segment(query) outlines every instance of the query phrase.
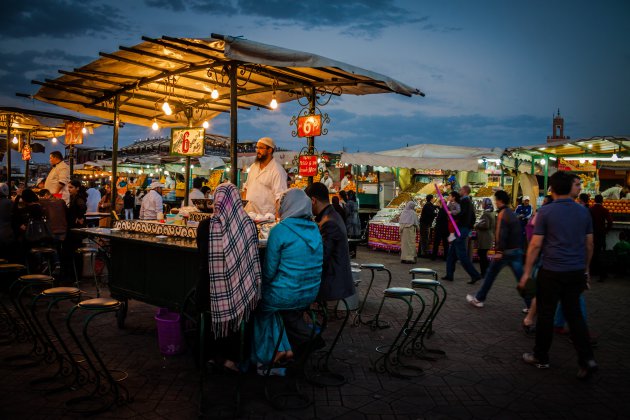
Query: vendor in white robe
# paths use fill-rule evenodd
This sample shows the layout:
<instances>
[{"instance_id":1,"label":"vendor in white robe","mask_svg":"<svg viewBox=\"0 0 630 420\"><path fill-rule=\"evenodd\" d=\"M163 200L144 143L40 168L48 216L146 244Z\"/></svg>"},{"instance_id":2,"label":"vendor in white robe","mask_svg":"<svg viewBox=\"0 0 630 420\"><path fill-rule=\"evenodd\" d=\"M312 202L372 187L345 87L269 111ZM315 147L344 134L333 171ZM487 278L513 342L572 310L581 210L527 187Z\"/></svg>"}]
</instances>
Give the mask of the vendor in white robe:
<instances>
[{"instance_id":1,"label":"vendor in white robe","mask_svg":"<svg viewBox=\"0 0 630 420\"><path fill-rule=\"evenodd\" d=\"M405 208L401 214L399 220L399 225L401 241L401 263L415 264L416 260L417 251L416 248L416 233L419 226L419 221L415 209L416 205L414 201L411 201L406 204Z\"/></svg>"},{"instance_id":2,"label":"vendor in white robe","mask_svg":"<svg viewBox=\"0 0 630 420\"><path fill-rule=\"evenodd\" d=\"M273 153L276 148L274 141L268 137L264 137L258 140L256 147L256 160L250 167L244 188L245 192L245 199L249 201L245 208L248 213L252 212L263 215L269 213L276 214L277 204L282 195L287 189L287 176L286 172L280 163L273 158Z\"/></svg>"},{"instance_id":3,"label":"vendor in white robe","mask_svg":"<svg viewBox=\"0 0 630 420\"><path fill-rule=\"evenodd\" d=\"M143 220L156 220L159 213L163 213L163 205L162 190L165 186L158 181L153 181L148 188L150 190L142 199L139 218Z\"/></svg>"}]
</instances>

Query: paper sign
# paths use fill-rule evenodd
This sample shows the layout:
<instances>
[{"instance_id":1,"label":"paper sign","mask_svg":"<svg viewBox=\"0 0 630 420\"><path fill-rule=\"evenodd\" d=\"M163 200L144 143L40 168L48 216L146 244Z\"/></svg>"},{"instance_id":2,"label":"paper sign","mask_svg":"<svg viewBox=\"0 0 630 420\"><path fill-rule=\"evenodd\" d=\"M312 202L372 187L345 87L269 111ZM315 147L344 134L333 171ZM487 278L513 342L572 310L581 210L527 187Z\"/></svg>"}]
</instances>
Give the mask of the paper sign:
<instances>
[{"instance_id":1,"label":"paper sign","mask_svg":"<svg viewBox=\"0 0 630 420\"><path fill-rule=\"evenodd\" d=\"M203 156L204 152L204 144L205 128L173 128L171 133L170 154L178 156Z\"/></svg>"},{"instance_id":2,"label":"paper sign","mask_svg":"<svg viewBox=\"0 0 630 420\"><path fill-rule=\"evenodd\" d=\"M313 155L303 155L299 157L299 175L307 177L311 177L317 174L318 167L317 156Z\"/></svg>"}]
</instances>

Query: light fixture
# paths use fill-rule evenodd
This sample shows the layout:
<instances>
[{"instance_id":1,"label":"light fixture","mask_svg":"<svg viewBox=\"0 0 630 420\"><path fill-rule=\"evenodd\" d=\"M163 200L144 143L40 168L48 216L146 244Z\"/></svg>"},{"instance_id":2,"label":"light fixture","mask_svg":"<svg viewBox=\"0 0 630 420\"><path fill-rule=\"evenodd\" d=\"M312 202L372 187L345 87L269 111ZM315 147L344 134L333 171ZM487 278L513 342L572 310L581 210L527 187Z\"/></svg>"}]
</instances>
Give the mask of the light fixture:
<instances>
[{"instance_id":1,"label":"light fixture","mask_svg":"<svg viewBox=\"0 0 630 420\"><path fill-rule=\"evenodd\" d=\"M51 140L53 144L56 144L58 140L56 137L53 137Z\"/></svg>"},{"instance_id":2,"label":"light fixture","mask_svg":"<svg viewBox=\"0 0 630 420\"><path fill-rule=\"evenodd\" d=\"M182 172L185 172L185 168L184 165L181 169Z\"/></svg>"},{"instance_id":3,"label":"light fixture","mask_svg":"<svg viewBox=\"0 0 630 420\"><path fill-rule=\"evenodd\" d=\"M545 164L546 166L546 161L544 158L540 160L540 164L544 166Z\"/></svg>"},{"instance_id":4,"label":"light fixture","mask_svg":"<svg viewBox=\"0 0 630 420\"><path fill-rule=\"evenodd\" d=\"M209 122L207 121L203 121L202 126L204 129L208 129L209 127Z\"/></svg>"},{"instance_id":5,"label":"light fixture","mask_svg":"<svg viewBox=\"0 0 630 420\"><path fill-rule=\"evenodd\" d=\"M138 174L142 174L143 173L142 169L139 169L138 172Z\"/></svg>"},{"instance_id":6,"label":"light fixture","mask_svg":"<svg viewBox=\"0 0 630 420\"><path fill-rule=\"evenodd\" d=\"M275 97L275 92L270 103L270 107L275 110L278 106L278 103Z\"/></svg>"},{"instance_id":7,"label":"light fixture","mask_svg":"<svg viewBox=\"0 0 630 420\"><path fill-rule=\"evenodd\" d=\"M219 93L215 86L211 92L211 98L214 100L218 99L219 95Z\"/></svg>"},{"instance_id":8,"label":"light fixture","mask_svg":"<svg viewBox=\"0 0 630 420\"><path fill-rule=\"evenodd\" d=\"M318 158L317 161L319 163L321 163L321 158Z\"/></svg>"},{"instance_id":9,"label":"light fixture","mask_svg":"<svg viewBox=\"0 0 630 420\"><path fill-rule=\"evenodd\" d=\"M580 160L579 158L579 163L582 164L586 163L585 162L585 159L581 158Z\"/></svg>"},{"instance_id":10,"label":"light fixture","mask_svg":"<svg viewBox=\"0 0 630 420\"><path fill-rule=\"evenodd\" d=\"M150 165L146 165L146 168L149 169L150 167Z\"/></svg>"},{"instance_id":11,"label":"light fixture","mask_svg":"<svg viewBox=\"0 0 630 420\"><path fill-rule=\"evenodd\" d=\"M588 161L591 165L592 163L593 165L594 161L593 159L589 159Z\"/></svg>"},{"instance_id":12,"label":"light fixture","mask_svg":"<svg viewBox=\"0 0 630 420\"><path fill-rule=\"evenodd\" d=\"M153 122L151 128L155 131L157 131L159 128L159 126L155 118L154 117Z\"/></svg>"},{"instance_id":13,"label":"light fixture","mask_svg":"<svg viewBox=\"0 0 630 420\"><path fill-rule=\"evenodd\" d=\"M617 154L615 153L613 153L611 157L611 159L614 163L615 162L618 160L619 160L619 158Z\"/></svg>"},{"instance_id":14,"label":"light fixture","mask_svg":"<svg viewBox=\"0 0 630 420\"><path fill-rule=\"evenodd\" d=\"M18 144L18 139L15 135L12 140L13 145L14 144Z\"/></svg>"},{"instance_id":15,"label":"light fixture","mask_svg":"<svg viewBox=\"0 0 630 420\"><path fill-rule=\"evenodd\" d=\"M593 144L589 144L588 147L590 149L594 148L593 147Z\"/></svg>"},{"instance_id":16,"label":"light fixture","mask_svg":"<svg viewBox=\"0 0 630 420\"><path fill-rule=\"evenodd\" d=\"M167 116L172 115L172 110L168 102L167 103L166 99L162 106L162 109L163 111Z\"/></svg>"},{"instance_id":17,"label":"light fixture","mask_svg":"<svg viewBox=\"0 0 630 420\"><path fill-rule=\"evenodd\" d=\"M556 161L558 159L554 157L550 157L548 158L552 161Z\"/></svg>"},{"instance_id":18,"label":"light fixture","mask_svg":"<svg viewBox=\"0 0 630 420\"><path fill-rule=\"evenodd\" d=\"M478 164L482 164L483 163L483 159L478 159L477 162L478 160Z\"/></svg>"},{"instance_id":19,"label":"light fixture","mask_svg":"<svg viewBox=\"0 0 630 420\"><path fill-rule=\"evenodd\" d=\"M164 173L165 175L169 175L170 174L169 171L165 170Z\"/></svg>"},{"instance_id":20,"label":"light fixture","mask_svg":"<svg viewBox=\"0 0 630 420\"><path fill-rule=\"evenodd\" d=\"M85 134L87 133L87 128L85 127L82 128L82 133Z\"/></svg>"},{"instance_id":21,"label":"light fixture","mask_svg":"<svg viewBox=\"0 0 630 420\"><path fill-rule=\"evenodd\" d=\"M229 172L230 171L230 167L227 167L226 170L226 172Z\"/></svg>"}]
</instances>

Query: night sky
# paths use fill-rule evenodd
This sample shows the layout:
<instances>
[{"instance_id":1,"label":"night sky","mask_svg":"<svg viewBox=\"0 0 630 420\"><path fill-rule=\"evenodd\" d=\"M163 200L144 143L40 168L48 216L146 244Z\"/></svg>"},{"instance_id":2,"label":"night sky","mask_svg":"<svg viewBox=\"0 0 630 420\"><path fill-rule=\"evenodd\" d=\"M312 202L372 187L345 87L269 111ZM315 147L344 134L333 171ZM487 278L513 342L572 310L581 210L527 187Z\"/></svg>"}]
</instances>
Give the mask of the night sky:
<instances>
[{"instance_id":1,"label":"night sky","mask_svg":"<svg viewBox=\"0 0 630 420\"><path fill-rule=\"evenodd\" d=\"M630 135L630 37L627 30L630 17L630 1L535 1L517 2L495 1L415 1L367 0L298 2L293 0L182 0L94 1L32 0L3 2L0 18L0 105L36 108L66 113L70 111L15 97L16 92L34 94L39 88L29 80L55 79L58 69L72 70L98 58L98 51L111 52L141 43L141 36L206 37L213 33L237 36L264 43L315 53L388 75L428 94L425 98L391 94L336 98L322 110L331 116L328 135L316 140L318 150L377 151L421 143L499 147L542 143L551 132L552 115L559 109L565 120L565 134L575 138L608 135ZM284 148L299 150L305 141L292 138L289 120L298 110L296 104L282 104L277 111L257 110L239 112L239 141L270 135ZM120 131L120 145L156 135L150 128L128 125ZM84 143L89 146L111 145L111 128L101 128ZM224 114L211 122L210 132L229 136L229 116ZM46 160L47 155L37 155L36 160Z\"/></svg>"}]
</instances>

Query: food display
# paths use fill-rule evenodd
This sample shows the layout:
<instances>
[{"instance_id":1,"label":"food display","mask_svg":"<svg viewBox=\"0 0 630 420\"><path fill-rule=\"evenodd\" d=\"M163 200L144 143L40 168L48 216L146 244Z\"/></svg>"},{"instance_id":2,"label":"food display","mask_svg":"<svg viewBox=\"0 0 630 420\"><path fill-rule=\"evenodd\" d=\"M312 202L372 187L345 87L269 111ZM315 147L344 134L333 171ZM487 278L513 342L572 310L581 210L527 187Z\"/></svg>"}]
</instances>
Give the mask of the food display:
<instances>
[{"instance_id":1,"label":"food display","mask_svg":"<svg viewBox=\"0 0 630 420\"><path fill-rule=\"evenodd\" d=\"M482 186L475 192L472 194L476 197L490 197L492 196L494 192L493 187L489 186Z\"/></svg>"},{"instance_id":2,"label":"food display","mask_svg":"<svg viewBox=\"0 0 630 420\"><path fill-rule=\"evenodd\" d=\"M630 214L630 200L605 199L604 198L603 206L607 209L613 214L626 214L626 215ZM590 199L589 206L594 205L594 201Z\"/></svg>"},{"instance_id":3,"label":"food display","mask_svg":"<svg viewBox=\"0 0 630 420\"><path fill-rule=\"evenodd\" d=\"M434 188L433 184L429 184L422 182L415 182L408 187L402 192L404 192L412 194L418 194L425 186L429 185L433 188Z\"/></svg>"},{"instance_id":4,"label":"food display","mask_svg":"<svg viewBox=\"0 0 630 420\"><path fill-rule=\"evenodd\" d=\"M396 208L403 204L413 200L413 195L409 193L406 192L402 192L389 203L387 207L392 208Z\"/></svg>"}]
</instances>

